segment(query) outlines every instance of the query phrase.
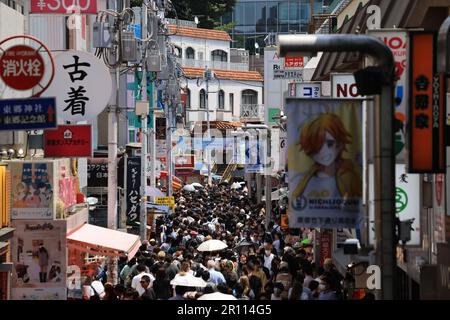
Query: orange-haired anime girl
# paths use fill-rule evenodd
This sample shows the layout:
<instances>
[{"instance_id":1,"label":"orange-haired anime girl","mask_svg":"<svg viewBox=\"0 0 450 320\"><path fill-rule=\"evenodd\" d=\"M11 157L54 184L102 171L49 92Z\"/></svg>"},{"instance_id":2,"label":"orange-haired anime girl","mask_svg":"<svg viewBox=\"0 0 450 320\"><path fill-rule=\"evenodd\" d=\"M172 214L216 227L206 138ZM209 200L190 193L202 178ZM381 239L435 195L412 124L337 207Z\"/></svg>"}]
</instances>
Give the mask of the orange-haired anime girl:
<instances>
[{"instance_id":1,"label":"orange-haired anime girl","mask_svg":"<svg viewBox=\"0 0 450 320\"><path fill-rule=\"evenodd\" d=\"M343 151L347 151L346 147L351 141L351 136L338 116L330 113L323 113L302 128L299 142L300 150L305 152L315 163L303 177L295 189L292 194L294 199L304 195L315 194L315 197L340 197L344 199L353 198L360 198L362 195L362 184L360 174L355 170L355 166L351 160L342 158Z\"/></svg>"}]
</instances>

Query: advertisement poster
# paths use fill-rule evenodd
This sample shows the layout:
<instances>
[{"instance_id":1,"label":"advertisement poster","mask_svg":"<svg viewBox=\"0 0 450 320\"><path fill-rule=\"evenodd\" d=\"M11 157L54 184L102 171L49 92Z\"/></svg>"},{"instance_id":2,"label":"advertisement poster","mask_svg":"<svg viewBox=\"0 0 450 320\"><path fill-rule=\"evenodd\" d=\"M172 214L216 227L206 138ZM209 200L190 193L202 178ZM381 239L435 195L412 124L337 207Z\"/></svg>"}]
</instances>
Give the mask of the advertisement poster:
<instances>
[{"instance_id":1,"label":"advertisement poster","mask_svg":"<svg viewBox=\"0 0 450 320\"><path fill-rule=\"evenodd\" d=\"M141 161L140 157L129 157L127 161L127 184L126 188L127 192L127 202L126 211L127 221L127 225L133 225L137 222L139 222L140 208L140 203L141 195L140 197L141 177Z\"/></svg>"},{"instance_id":2,"label":"advertisement poster","mask_svg":"<svg viewBox=\"0 0 450 320\"><path fill-rule=\"evenodd\" d=\"M55 188L53 172L54 166L53 162L10 162L12 184L11 209L11 219L53 219L54 215L54 204Z\"/></svg>"},{"instance_id":3,"label":"advertisement poster","mask_svg":"<svg viewBox=\"0 0 450 320\"><path fill-rule=\"evenodd\" d=\"M88 158L87 175L88 187L107 187L108 177L108 158Z\"/></svg>"},{"instance_id":4,"label":"advertisement poster","mask_svg":"<svg viewBox=\"0 0 450 320\"><path fill-rule=\"evenodd\" d=\"M420 230L420 174L410 174L406 172L406 166L403 164L396 164L396 196L395 200L396 210L396 214L400 221L413 220L411 234L411 241L407 242L406 245L421 245ZM375 184L374 165L369 163L369 243L373 245L375 242L375 205L374 201L375 197L375 193L374 188Z\"/></svg>"},{"instance_id":5,"label":"advertisement poster","mask_svg":"<svg viewBox=\"0 0 450 320\"><path fill-rule=\"evenodd\" d=\"M361 101L340 100L332 99L286 99L288 138L288 156L290 200L289 211L289 228L314 227L330 229L335 228L353 228L359 224L362 210L362 128Z\"/></svg>"},{"instance_id":6,"label":"advertisement poster","mask_svg":"<svg viewBox=\"0 0 450 320\"><path fill-rule=\"evenodd\" d=\"M14 266L12 277L12 299L29 300L66 300L66 220L55 221L39 220L22 220L12 222L12 227L16 229L14 237L11 242L11 253Z\"/></svg>"}]
</instances>

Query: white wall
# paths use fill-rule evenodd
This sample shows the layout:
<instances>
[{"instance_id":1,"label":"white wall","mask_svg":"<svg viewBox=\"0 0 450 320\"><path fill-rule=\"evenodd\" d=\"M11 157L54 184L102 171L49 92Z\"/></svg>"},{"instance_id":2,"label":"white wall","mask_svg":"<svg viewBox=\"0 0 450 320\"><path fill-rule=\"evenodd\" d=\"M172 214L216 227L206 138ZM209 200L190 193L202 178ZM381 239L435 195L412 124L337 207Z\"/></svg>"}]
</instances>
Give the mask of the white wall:
<instances>
[{"instance_id":1,"label":"white wall","mask_svg":"<svg viewBox=\"0 0 450 320\"><path fill-rule=\"evenodd\" d=\"M218 80L210 81L209 88L209 98L210 120L213 121L217 120L230 121L239 121L240 114L241 96L242 91L248 89L256 91L258 95L258 104L262 104L263 96L263 83L255 81L240 81L238 82L230 80L220 80L220 89ZM200 110L204 110L199 108L200 102L200 90L203 89L206 91L206 86L203 82L201 86L197 86L197 80L188 80L188 86L191 96L190 104L192 109L188 109L188 121L201 121L206 120L206 111L197 111ZM218 92L221 88L225 94L225 106L224 110L227 115L224 119L217 119L216 112L218 105ZM231 109L229 93L234 93L234 113L231 115Z\"/></svg>"},{"instance_id":2,"label":"white wall","mask_svg":"<svg viewBox=\"0 0 450 320\"><path fill-rule=\"evenodd\" d=\"M203 52L203 61L212 61L211 52L218 49L225 51L228 54L227 59L228 63L230 60L230 42L228 41L217 40L194 38L182 36L171 36L170 39L173 43L182 49L182 58L185 59L186 57L186 49L191 46L195 51L195 60L200 60L198 57L198 52Z\"/></svg>"}]
</instances>

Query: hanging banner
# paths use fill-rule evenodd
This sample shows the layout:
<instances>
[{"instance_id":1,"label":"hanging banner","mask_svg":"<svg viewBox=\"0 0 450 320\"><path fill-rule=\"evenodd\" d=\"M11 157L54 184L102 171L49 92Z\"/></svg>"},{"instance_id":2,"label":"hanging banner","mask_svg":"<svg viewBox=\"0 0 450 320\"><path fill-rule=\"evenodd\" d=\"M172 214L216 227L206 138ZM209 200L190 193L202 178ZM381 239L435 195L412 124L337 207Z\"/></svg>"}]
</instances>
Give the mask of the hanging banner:
<instances>
[{"instance_id":1,"label":"hanging banner","mask_svg":"<svg viewBox=\"0 0 450 320\"><path fill-rule=\"evenodd\" d=\"M361 101L340 100L332 99L303 99L287 98L286 102L288 137L288 158L290 199L289 212L289 228L309 227L330 229L335 228L353 228L358 224L362 208L362 110Z\"/></svg>"},{"instance_id":2,"label":"hanging banner","mask_svg":"<svg viewBox=\"0 0 450 320\"><path fill-rule=\"evenodd\" d=\"M97 13L97 0L31 0L31 13L69 13L73 12L80 13Z\"/></svg>"},{"instance_id":3,"label":"hanging banner","mask_svg":"<svg viewBox=\"0 0 450 320\"><path fill-rule=\"evenodd\" d=\"M402 221L413 219L412 228L415 230L411 230L411 240L405 244L408 245L421 245L420 232L420 174L408 174L404 164L396 164L396 195L395 199L396 211L396 216ZM374 165L369 163L369 243L374 246L375 242L375 205L374 201L375 197L375 186Z\"/></svg>"},{"instance_id":4,"label":"hanging banner","mask_svg":"<svg viewBox=\"0 0 450 320\"><path fill-rule=\"evenodd\" d=\"M408 171L411 173L445 173L446 167L446 153L444 136L446 108L444 104L445 98L445 81L443 75L439 75L435 74L435 37L433 33L411 33L410 42L410 75L409 79L411 103L409 107L409 148Z\"/></svg>"},{"instance_id":5,"label":"hanging banner","mask_svg":"<svg viewBox=\"0 0 450 320\"><path fill-rule=\"evenodd\" d=\"M332 235L333 230L327 229L322 229L320 232L319 242L320 244L320 265L323 266L326 259L328 259L332 257Z\"/></svg>"},{"instance_id":6,"label":"hanging banner","mask_svg":"<svg viewBox=\"0 0 450 320\"><path fill-rule=\"evenodd\" d=\"M91 125L62 125L64 126L59 126L54 130L44 130L44 153L45 157L92 157L92 148L91 137L92 133L91 129Z\"/></svg>"},{"instance_id":7,"label":"hanging banner","mask_svg":"<svg viewBox=\"0 0 450 320\"><path fill-rule=\"evenodd\" d=\"M127 202L126 211L127 221L127 225L135 225L135 223L140 221L140 202L141 172L141 161L140 157L129 157L127 160L127 184L126 188L127 192Z\"/></svg>"},{"instance_id":8,"label":"hanging banner","mask_svg":"<svg viewBox=\"0 0 450 320\"><path fill-rule=\"evenodd\" d=\"M43 95L50 97L56 97L58 110L58 119L75 122L96 119L97 115L101 113L108 103L112 92L112 82L109 70L102 61L92 54L87 52L73 50L58 54L55 58L55 70L58 70L52 83ZM101 84L101 88L97 90L98 84Z\"/></svg>"},{"instance_id":9,"label":"hanging banner","mask_svg":"<svg viewBox=\"0 0 450 320\"><path fill-rule=\"evenodd\" d=\"M55 167L55 163L51 161L45 162L25 161L13 161L9 163L11 174L11 188L12 192L11 201L11 219L47 219L51 220L55 218L56 210L56 203L55 196L57 196L55 179L56 175L54 171Z\"/></svg>"},{"instance_id":10,"label":"hanging banner","mask_svg":"<svg viewBox=\"0 0 450 320\"><path fill-rule=\"evenodd\" d=\"M66 220L24 220L20 221L13 221L12 226L16 230L11 242L12 261L14 265L12 276L12 300L65 300L67 295L66 279L67 255L66 237L67 233Z\"/></svg>"}]
</instances>

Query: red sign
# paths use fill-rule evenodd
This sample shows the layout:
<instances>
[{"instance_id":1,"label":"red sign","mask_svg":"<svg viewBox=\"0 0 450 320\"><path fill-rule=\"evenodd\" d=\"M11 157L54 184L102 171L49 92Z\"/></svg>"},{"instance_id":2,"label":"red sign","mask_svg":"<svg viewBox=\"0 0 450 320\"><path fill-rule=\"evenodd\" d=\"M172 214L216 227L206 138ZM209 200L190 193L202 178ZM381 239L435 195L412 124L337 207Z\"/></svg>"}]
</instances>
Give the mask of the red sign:
<instances>
[{"instance_id":1,"label":"red sign","mask_svg":"<svg viewBox=\"0 0 450 320\"><path fill-rule=\"evenodd\" d=\"M446 113L444 103L445 92L443 75L435 75L435 54L434 50L435 44L435 36L431 33L422 33L411 33L410 41L410 60L411 64L409 81L410 87L409 150L409 162L408 167L409 173L444 173L446 169L445 153L444 132L445 125L444 120L444 116Z\"/></svg>"},{"instance_id":2,"label":"red sign","mask_svg":"<svg viewBox=\"0 0 450 320\"><path fill-rule=\"evenodd\" d=\"M54 130L44 130L44 153L46 157L92 157L91 129L91 125L63 125Z\"/></svg>"},{"instance_id":3,"label":"red sign","mask_svg":"<svg viewBox=\"0 0 450 320\"><path fill-rule=\"evenodd\" d=\"M182 155L176 156L174 157L175 161L175 168L178 169L193 169L195 165L194 164L194 155L188 155Z\"/></svg>"},{"instance_id":4,"label":"red sign","mask_svg":"<svg viewBox=\"0 0 450 320\"><path fill-rule=\"evenodd\" d=\"M441 206L442 194L442 189L444 178L444 174L437 174L435 178L435 189L436 199L438 206Z\"/></svg>"},{"instance_id":5,"label":"red sign","mask_svg":"<svg viewBox=\"0 0 450 320\"><path fill-rule=\"evenodd\" d=\"M8 87L18 90L28 90L33 88L40 83L44 75L45 67L44 61L39 53L35 48L25 45L16 45L6 50L0 59L0 76Z\"/></svg>"},{"instance_id":6,"label":"red sign","mask_svg":"<svg viewBox=\"0 0 450 320\"><path fill-rule=\"evenodd\" d=\"M332 230L324 229L320 231L320 265L323 266L325 259L333 257L332 256Z\"/></svg>"},{"instance_id":7,"label":"red sign","mask_svg":"<svg viewBox=\"0 0 450 320\"><path fill-rule=\"evenodd\" d=\"M304 57L300 56L288 56L290 57L285 57L284 67L287 68L304 68Z\"/></svg>"},{"instance_id":8,"label":"red sign","mask_svg":"<svg viewBox=\"0 0 450 320\"><path fill-rule=\"evenodd\" d=\"M69 14L74 13L97 13L97 0L31 0L31 13L65 13Z\"/></svg>"}]
</instances>

